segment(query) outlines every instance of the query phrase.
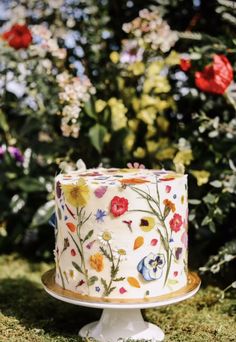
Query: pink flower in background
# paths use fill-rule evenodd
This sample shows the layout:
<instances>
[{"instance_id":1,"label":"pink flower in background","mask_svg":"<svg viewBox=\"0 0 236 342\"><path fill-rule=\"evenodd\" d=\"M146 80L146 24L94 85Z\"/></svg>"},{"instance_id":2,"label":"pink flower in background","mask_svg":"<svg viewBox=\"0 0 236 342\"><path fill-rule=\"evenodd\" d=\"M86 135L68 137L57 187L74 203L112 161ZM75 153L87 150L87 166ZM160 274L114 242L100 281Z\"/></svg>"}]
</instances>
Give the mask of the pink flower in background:
<instances>
[{"instance_id":1,"label":"pink flower in background","mask_svg":"<svg viewBox=\"0 0 236 342\"><path fill-rule=\"evenodd\" d=\"M127 167L131 169L145 169L145 168L144 164L141 164L137 162L131 163L130 161L128 164L127 162Z\"/></svg>"}]
</instances>

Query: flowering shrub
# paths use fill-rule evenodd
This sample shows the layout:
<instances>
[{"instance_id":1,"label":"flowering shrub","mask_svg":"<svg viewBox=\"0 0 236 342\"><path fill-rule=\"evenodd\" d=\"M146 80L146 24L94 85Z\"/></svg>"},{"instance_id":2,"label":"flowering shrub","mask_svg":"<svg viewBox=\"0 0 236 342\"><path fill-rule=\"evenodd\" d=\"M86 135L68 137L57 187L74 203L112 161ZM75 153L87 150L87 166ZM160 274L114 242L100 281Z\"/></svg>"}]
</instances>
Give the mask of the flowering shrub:
<instances>
[{"instance_id":1,"label":"flowering shrub","mask_svg":"<svg viewBox=\"0 0 236 342\"><path fill-rule=\"evenodd\" d=\"M177 7L176 2L160 2L162 6L148 8L149 2L145 3L146 9L135 5L131 10L121 1L122 17L115 6L90 0L79 4L75 1L61 1L49 3L39 10L36 1L29 9L23 2L19 7L12 1L7 2L12 15L3 24L1 31L0 90L1 101L0 118L1 139L0 144L1 194L0 233L3 237L2 246L38 244L37 253L48 248L43 244L48 233L47 228L43 229L53 209L53 178L60 169L69 170L75 168L78 159L82 158L89 167L98 165L123 167L129 162L129 167L169 168L189 173L190 233L192 246L198 246L198 254L207 256L198 262L204 262L210 251L215 254L221 243L235 239L234 221L236 185L236 119L235 71L236 65L234 32L228 28L233 24L218 16L219 10L217 0L212 1L208 11L217 22L213 34L204 17L204 6L196 9L202 13L192 18L193 4L184 0ZM115 199L111 209L114 215L119 216L129 208L124 198ZM173 230L177 231L183 222L176 212L172 219ZM236 251L231 248L228 260L233 260ZM166 210L175 212L170 203L165 203ZM106 190L100 188L98 197ZM102 219L101 212L96 219ZM179 20L180 12L184 20ZM117 20L110 20L113 15Z\"/></svg>"}]
</instances>

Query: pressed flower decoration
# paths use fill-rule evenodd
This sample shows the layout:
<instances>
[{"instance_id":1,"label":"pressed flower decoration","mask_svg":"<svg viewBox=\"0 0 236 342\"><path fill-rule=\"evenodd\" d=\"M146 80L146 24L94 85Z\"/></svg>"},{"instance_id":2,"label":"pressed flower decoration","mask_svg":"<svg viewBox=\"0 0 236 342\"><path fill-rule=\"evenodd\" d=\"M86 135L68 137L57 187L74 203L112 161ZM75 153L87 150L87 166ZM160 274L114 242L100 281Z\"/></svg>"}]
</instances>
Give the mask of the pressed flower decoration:
<instances>
[{"instance_id":1,"label":"pressed flower decoration","mask_svg":"<svg viewBox=\"0 0 236 342\"><path fill-rule=\"evenodd\" d=\"M77 208L82 207L86 205L90 195L89 193L89 189L84 179L80 178L76 184L63 184L62 187L66 201L73 206Z\"/></svg>"},{"instance_id":2,"label":"pressed flower decoration","mask_svg":"<svg viewBox=\"0 0 236 342\"><path fill-rule=\"evenodd\" d=\"M163 270L163 268L165 264L165 259L163 254L156 254L150 253L150 254L142 259L139 263L137 267L138 271L142 274L143 278L148 281L155 280L161 278Z\"/></svg>"},{"instance_id":3,"label":"pressed flower decoration","mask_svg":"<svg viewBox=\"0 0 236 342\"><path fill-rule=\"evenodd\" d=\"M128 209L128 200L125 198L117 196L116 196L112 199L111 204L110 211L113 216L116 217L123 215Z\"/></svg>"}]
</instances>

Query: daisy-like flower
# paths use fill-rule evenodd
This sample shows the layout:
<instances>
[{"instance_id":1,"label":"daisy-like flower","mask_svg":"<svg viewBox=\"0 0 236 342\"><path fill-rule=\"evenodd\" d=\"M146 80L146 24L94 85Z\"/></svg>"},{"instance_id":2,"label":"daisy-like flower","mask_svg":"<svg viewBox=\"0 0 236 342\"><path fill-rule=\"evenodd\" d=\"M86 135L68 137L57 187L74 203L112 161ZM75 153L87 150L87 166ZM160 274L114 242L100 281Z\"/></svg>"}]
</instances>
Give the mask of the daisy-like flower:
<instances>
[{"instance_id":1,"label":"daisy-like flower","mask_svg":"<svg viewBox=\"0 0 236 342\"><path fill-rule=\"evenodd\" d=\"M76 184L62 184L62 189L64 193L66 201L70 204L75 207L82 207L86 205L88 200L90 196L89 191L89 189L84 179L80 178Z\"/></svg>"},{"instance_id":2,"label":"daisy-like flower","mask_svg":"<svg viewBox=\"0 0 236 342\"><path fill-rule=\"evenodd\" d=\"M125 249L121 248L113 250L113 254L115 259L125 260L127 259L127 253Z\"/></svg>"},{"instance_id":3,"label":"daisy-like flower","mask_svg":"<svg viewBox=\"0 0 236 342\"><path fill-rule=\"evenodd\" d=\"M100 234L98 235L98 239L103 245L107 245L108 242L111 242L112 238L112 236L110 232L106 230L104 231Z\"/></svg>"}]
</instances>

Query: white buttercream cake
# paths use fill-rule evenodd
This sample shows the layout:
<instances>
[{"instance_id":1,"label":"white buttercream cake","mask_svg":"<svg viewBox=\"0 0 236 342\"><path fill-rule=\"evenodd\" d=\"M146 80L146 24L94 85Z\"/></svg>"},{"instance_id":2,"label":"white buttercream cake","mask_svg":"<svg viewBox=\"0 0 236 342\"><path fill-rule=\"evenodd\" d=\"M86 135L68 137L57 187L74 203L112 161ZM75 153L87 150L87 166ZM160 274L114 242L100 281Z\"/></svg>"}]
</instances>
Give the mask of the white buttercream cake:
<instances>
[{"instance_id":1,"label":"white buttercream cake","mask_svg":"<svg viewBox=\"0 0 236 342\"><path fill-rule=\"evenodd\" d=\"M55 180L56 215L57 222L56 229L56 244L55 253L56 271L55 280L56 284L65 289L83 295L111 300L118 299L144 299L170 293L184 287L187 283L187 231L188 213L187 190L187 176L164 170L130 169L109 169L100 168L83 171L73 171L66 174L59 174Z\"/></svg>"}]
</instances>

